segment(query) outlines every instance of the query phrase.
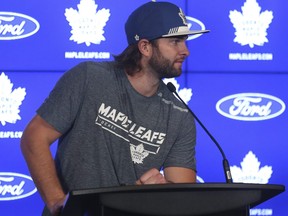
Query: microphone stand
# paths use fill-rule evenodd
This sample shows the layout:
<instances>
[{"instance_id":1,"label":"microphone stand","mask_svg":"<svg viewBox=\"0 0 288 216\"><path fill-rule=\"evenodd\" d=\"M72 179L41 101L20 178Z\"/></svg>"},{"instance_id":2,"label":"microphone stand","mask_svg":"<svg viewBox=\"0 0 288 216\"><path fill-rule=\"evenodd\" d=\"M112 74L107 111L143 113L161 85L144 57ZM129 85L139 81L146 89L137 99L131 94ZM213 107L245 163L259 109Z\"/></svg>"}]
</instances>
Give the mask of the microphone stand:
<instances>
[{"instance_id":1,"label":"microphone stand","mask_svg":"<svg viewBox=\"0 0 288 216\"><path fill-rule=\"evenodd\" d=\"M193 112L189 107L182 99L178 94L174 85L170 82L167 85L168 89L177 96L178 99L185 105L188 110L193 116L200 125L204 130L210 138L216 145L220 152L222 156L223 160L224 176L225 174L226 183L233 183L232 177L230 169L230 166L225 154L219 143L216 140L207 129L200 120Z\"/></svg>"}]
</instances>

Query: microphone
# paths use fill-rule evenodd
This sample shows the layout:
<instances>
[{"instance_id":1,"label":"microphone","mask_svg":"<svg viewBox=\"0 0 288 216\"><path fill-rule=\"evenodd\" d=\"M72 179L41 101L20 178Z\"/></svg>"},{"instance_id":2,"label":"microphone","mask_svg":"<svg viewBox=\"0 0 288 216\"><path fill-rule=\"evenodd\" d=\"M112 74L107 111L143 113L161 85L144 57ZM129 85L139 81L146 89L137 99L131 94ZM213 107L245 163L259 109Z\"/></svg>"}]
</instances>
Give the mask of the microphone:
<instances>
[{"instance_id":1,"label":"microphone","mask_svg":"<svg viewBox=\"0 0 288 216\"><path fill-rule=\"evenodd\" d=\"M178 94L174 85L170 82L167 85L168 89L177 96L178 99L185 105L188 110L193 116L200 125L208 135L211 139L214 142L221 153L223 160L223 165L226 182L227 183L233 183L232 177L230 169L230 166L228 161L223 150L220 145L216 140L206 128L196 115L193 112L189 107L182 99Z\"/></svg>"}]
</instances>

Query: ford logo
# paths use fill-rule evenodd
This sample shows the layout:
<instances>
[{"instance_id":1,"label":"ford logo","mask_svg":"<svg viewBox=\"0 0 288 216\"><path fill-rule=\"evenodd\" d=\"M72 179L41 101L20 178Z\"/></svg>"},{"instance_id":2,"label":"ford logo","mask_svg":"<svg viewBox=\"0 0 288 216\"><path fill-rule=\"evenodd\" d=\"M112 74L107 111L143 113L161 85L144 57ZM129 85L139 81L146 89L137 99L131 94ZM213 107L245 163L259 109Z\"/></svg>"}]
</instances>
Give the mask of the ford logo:
<instances>
[{"instance_id":1,"label":"ford logo","mask_svg":"<svg viewBox=\"0 0 288 216\"><path fill-rule=\"evenodd\" d=\"M284 102L278 98L270 95L258 93L242 93L240 94L236 94L225 97L219 100L216 105L216 108L219 113L224 116L232 119L246 121L256 121L265 120L277 117L283 113L286 107Z\"/></svg>"},{"instance_id":2,"label":"ford logo","mask_svg":"<svg viewBox=\"0 0 288 216\"><path fill-rule=\"evenodd\" d=\"M23 174L8 172L0 172L0 201L8 201L12 200L21 199L30 196L36 192L37 190L35 186L31 177Z\"/></svg>"},{"instance_id":3,"label":"ford logo","mask_svg":"<svg viewBox=\"0 0 288 216\"><path fill-rule=\"evenodd\" d=\"M192 17L186 16L186 18L188 25L189 29L193 31L194 30L205 30L205 25L200 21ZM196 34L194 35L190 35L188 38L188 40L191 40L201 36L203 34Z\"/></svg>"},{"instance_id":4,"label":"ford logo","mask_svg":"<svg viewBox=\"0 0 288 216\"><path fill-rule=\"evenodd\" d=\"M0 40L10 40L21 39L27 37L28 37L34 34L39 30L40 26L38 22L38 21L33 18L23 14L11 12L1 12L0 10Z\"/></svg>"}]
</instances>

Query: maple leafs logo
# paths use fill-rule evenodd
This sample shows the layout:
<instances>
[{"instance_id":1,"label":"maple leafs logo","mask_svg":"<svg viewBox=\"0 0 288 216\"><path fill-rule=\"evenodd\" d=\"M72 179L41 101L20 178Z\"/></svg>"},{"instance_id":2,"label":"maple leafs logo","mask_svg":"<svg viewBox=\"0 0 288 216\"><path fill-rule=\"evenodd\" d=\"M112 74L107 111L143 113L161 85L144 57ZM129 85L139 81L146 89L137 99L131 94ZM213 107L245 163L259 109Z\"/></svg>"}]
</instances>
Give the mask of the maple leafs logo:
<instances>
[{"instance_id":1,"label":"maple leafs logo","mask_svg":"<svg viewBox=\"0 0 288 216\"><path fill-rule=\"evenodd\" d=\"M236 166L232 166L231 169L231 173L233 177L234 182L249 183L256 183L267 184L269 179L270 179L273 171L271 166L265 166L261 168L260 167L260 163L255 155L252 151L248 151L250 152L246 155L241 164L242 169Z\"/></svg>"},{"instance_id":2,"label":"maple leafs logo","mask_svg":"<svg viewBox=\"0 0 288 216\"><path fill-rule=\"evenodd\" d=\"M25 98L26 92L25 88L20 88L20 87L12 91L13 85L6 75L2 72L0 76L0 121L3 126L5 126L6 122L15 124L17 120L21 120L19 113L20 112L19 107L24 99Z\"/></svg>"},{"instance_id":3,"label":"maple leafs logo","mask_svg":"<svg viewBox=\"0 0 288 216\"><path fill-rule=\"evenodd\" d=\"M77 44L85 43L87 47L93 44L99 44L107 39L103 36L104 32L104 28L110 16L110 9L102 9L97 11L98 5L96 5L94 0L81 0L77 6L79 11L72 8L66 9L65 12L66 19L71 27L72 27L70 40L79 43Z\"/></svg>"},{"instance_id":4,"label":"maple leafs logo","mask_svg":"<svg viewBox=\"0 0 288 216\"><path fill-rule=\"evenodd\" d=\"M176 91L185 103L188 104L188 103L191 99L193 94L192 93L192 89L188 88L183 88L179 90L180 86L175 78L167 78L163 79L164 80L162 81L166 84L170 82L175 86L176 90Z\"/></svg>"},{"instance_id":5,"label":"maple leafs logo","mask_svg":"<svg viewBox=\"0 0 288 216\"><path fill-rule=\"evenodd\" d=\"M183 12L181 8L179 8L180 12L179 10L179 13L178 13L183 22L184 25L188 25L185 14Z\"/></svg>"},{"instance_id":6,"label":"maple leafs logo","mask_svg":"<svg viewBox=\"0 0 288 216\"><path fill-rule=\"evenodd\" d=\"M273 13L267 10L261 13L261 8L258 3L254 0L247 0L241 8L242 9L242 13L238 11L234 10L235 11L230 11L229 17L235 29L236 29L234 41L242 45L249 45L253 49L254 45L263 46L265 42L268 42L267 35L267 30L273 18Z\"/></svg>"},{"instance_id":7,"label":"maple leafs logo","mask_svg":"<svg viewBox=\"0 0 288 216\"><path fill-rule=\"evenodd\" d=\"M132 145L130 145L130 149L131 155L133 162L139 164L143 164L143 159L147 157L149 154L146 150L145 152L144 146L145 145L141 144L135 147Z\"/></svg>"}]
</instances>

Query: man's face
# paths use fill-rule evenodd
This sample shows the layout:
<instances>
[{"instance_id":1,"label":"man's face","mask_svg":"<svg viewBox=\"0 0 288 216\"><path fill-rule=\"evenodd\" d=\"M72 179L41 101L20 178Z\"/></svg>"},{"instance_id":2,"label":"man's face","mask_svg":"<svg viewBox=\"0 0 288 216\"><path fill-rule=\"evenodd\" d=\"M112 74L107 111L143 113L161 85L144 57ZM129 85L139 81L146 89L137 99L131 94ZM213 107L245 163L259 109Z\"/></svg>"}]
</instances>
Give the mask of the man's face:
<instances>
[{"instance_id":1,"label":"man's face","mask_svg":"<svg viewBox=\"0 0 288 216\"><path fill-rule=\"evenodd\" d=\"M188 37L181 37L161 38L156 41L156 45L153 45L153 53L151 58L149 61L150 67L158 74L160 79L164 78L168 78L177 77L181 75L182 71L182 64L187 56L189 55L189 52L185 43L187 38Z\"/></svg>"}]
</instances>

